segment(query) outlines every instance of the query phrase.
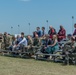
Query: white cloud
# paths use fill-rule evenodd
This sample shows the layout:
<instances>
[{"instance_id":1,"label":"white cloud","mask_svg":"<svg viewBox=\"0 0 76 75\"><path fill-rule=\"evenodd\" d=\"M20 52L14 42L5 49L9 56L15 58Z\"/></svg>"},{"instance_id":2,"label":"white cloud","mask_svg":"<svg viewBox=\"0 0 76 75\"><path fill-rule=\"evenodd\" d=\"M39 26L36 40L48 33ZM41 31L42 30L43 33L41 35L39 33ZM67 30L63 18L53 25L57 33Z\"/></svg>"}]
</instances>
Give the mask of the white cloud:
<instances>
[{"instance_id":1,"label":"white cloud","mask_svg":"<svg viewBox=\"0 0 76 75\"><path fill-rule=\"evenodd\" d=\"M27 2L32 0L19 0L22 1Z\"/></svg>"}]
</instances>

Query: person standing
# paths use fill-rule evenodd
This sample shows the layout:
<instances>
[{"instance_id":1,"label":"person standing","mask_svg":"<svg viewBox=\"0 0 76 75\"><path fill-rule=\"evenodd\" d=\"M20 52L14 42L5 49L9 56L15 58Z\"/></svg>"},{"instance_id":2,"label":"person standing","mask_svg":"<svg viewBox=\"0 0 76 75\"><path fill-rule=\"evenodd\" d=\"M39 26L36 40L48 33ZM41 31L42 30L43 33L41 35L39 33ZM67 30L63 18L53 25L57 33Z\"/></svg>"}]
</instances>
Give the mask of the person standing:
<instances>
[{"instance_id":1,"label":"person standing","mask_svg":"<svg viewBox=\"0 0 76 75\"><path fill-rule=\"evenodd\" d=\"M75 29L73 33L73 36L76 36L76 24L74 24L74 27Z\"/></svg>"},{"instance_id":2,"label":"person standing","mask_svg":"<svg viewBox=\"0 0 76 75\"><path fill-rule=\"evenodd\" d=\"M41 34L43 38L46 34L45 29L45 27L42 27L42 34Z\"/></svg>"},{"instance_id":3,"label":"person standing","mask_svg":"<svg viewBox=\"0 0 76 75\"><path fill-rule=\"evenodd\" d=\"M59 42L64 39L66 38L66 31L63 27L61 24L60 29L58 33L58 40Z\"/></svg>"},{"instance_id":4,"label":"person standing","mask_svg":"<svg viewBox=\"0 0 76 75\"><path fill-rule=\"evenodd\" d=\"M51 25L49 28L48 35L49 33L51 40L53 37L53 35L56 35L56 31Z\"/></svg>"},{"instance_id":5,"label":"person standing","mask_svg":"<svg viewBox=\"0 0 76 75\"><path fill-rule=\"evenodd\" d=\"M38 37L41 37L41 34L40 27L35 28L38 30L36 31L38 35Z\"/></svg>"}]
</instances>

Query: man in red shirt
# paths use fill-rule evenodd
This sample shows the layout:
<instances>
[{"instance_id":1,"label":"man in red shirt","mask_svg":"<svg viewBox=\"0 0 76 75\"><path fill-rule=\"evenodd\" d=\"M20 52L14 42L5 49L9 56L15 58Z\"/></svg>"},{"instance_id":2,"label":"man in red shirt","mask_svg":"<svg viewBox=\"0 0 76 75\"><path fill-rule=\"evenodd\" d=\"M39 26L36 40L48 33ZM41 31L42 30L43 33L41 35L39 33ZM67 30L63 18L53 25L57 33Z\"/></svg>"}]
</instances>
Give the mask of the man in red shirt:
<instances>
[{"instance_id":1,"label":"man in red shirt","mask_svg":"<svg viewBox=\"0 0 76 75\"><path fill-rule=\"evenodd\" d=\"M51 39L53 38L53 35L56 35L56 31L51 25L49 28L49 32L48 33Z\"/></svg>"},{"instance_id":2,"label":"man in red shirt","mask_svg":"<svg viewBox=\"0 0 76 75\"><path fill-rule=\"evenodd\" d=\"M66 31L63 27L61 24L60 29L58 33L58 40L59 42L64 39L66 38Z\"/></svg>"}]
</instances>

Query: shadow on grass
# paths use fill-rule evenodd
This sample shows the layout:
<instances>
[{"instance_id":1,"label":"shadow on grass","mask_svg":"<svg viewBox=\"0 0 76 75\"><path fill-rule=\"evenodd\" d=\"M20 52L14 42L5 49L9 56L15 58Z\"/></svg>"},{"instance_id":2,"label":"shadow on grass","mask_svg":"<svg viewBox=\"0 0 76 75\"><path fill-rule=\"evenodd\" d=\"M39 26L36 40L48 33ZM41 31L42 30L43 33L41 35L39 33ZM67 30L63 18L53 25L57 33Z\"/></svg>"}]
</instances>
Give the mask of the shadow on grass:
<instances>
[{"instance_id":1,"label":"shadow on grass","mask_svg":"<svg viewBox=\"0 0 76 75\"><path fill-rule=\"evenodd\" d=\"M24 59L35 59L29 56L24 56L22 57L18 55L0 55L1 56L13 58L14 58L18 59L16 58Z\"/></svg>"},{"instance_id":2,"label":"shadow on grass","mask_svg":"<svg viewBox=\"0 0 76 75\"><path fill-rule=\"evenodd\" d=\"M61 66L69 66L69 65L74 65L74 64L66 64L63 62L63 60L59 61L48 60L48 59L38 59L38 60L36 60L35 58L32 57L29 57L29 56L23 56L23 57L20 57L19 55L0 55L0 56L3 56L3 57L11 57L11 58L16 58L17 59L18 58L19 59L20 58L20 59L27 59L28 61L29 59L34 59L34 61L44 61L44 62L49 62L49 63L56 63L56 64L60 64ZM75 66L76 66L76 65Z\"/></svg>"}]
</instances>

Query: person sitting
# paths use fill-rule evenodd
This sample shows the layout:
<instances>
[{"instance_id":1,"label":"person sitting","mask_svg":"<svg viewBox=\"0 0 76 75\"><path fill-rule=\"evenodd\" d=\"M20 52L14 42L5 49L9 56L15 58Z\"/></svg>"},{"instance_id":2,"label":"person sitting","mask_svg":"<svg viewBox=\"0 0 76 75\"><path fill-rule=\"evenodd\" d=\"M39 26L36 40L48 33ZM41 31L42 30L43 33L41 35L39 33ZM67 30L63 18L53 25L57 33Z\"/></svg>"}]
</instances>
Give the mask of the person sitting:
<instances>
[{"instance_id":1,"label":"person sitting","mask_svg":"<svg viewBox=\"0 0 76 75\"><path fill-rule=\"evenodd\" d=\"M35 28L38 30L36 31L38 35L38 37L41 37L41 34L40 27Z\"/></svg>"},{"instance_id":2,"label":"person sitting","mask_svg":"<svg viewBox=\"0 0 76 75\"><path fill-rule=\"evenodd\" d=\"M71 40L72 35L70 34L67 35L67 40Z\"/></svg>"},{"instance_id":3,"label":"person sitting","mask_svg":"<svg viewBox=\"0 0 76 75\"><path fill-rule=\"evenodd\" d=\"M7 48L8 47L10 46L10 38L8 34L7 33L6 31L3 36L4 45L5 51Z\"/></svg>"},{"instance_id":4,"label":"person sitting","mask_svg":"<svg viewBox=\"0 0 76 75\"><path fill-rule=\"evenodd\" d=\"M59 42L64 39L66 38L66 30L62 27L64 26L60 26L60 29L58 33L58 40Z\"/></svg>"},{"instance_id":5,"label":"person sitting","mask_svg":"<svg viewBox=\"0 0 76 75\"><path fill-rule=\"evenodd\" d=\"M40 46L40 40L37 34L36 33L34 40L33 38L33 42L32 46L30 46L29 50L31 53L32 54L36 53Z\"/></svg>"},{"instance_id":6,"label":"person sitting","mask_svg":"<svg viewBox=\"0 0 76 75\"><path fill-rule=\"evenodd\" d=\"M52 44L47 45L47 47L45 47L45 52L49 54L49 53L53 54L56 50L59 50L59 44L58 46L57 36L55 35L53 35Z\"/></svg>"},{"instance_id":7,"label":"person sitting","mask_svg":"<svg viewBox=\"0 0 76 75\"><path fill-rule=\"evenodd\" d=\"M45 39L42 40L42 46L41 51L42 53L46 53L45 50L45 49L47 46L52 44L52 41L49 37L49 35L45 35Z\"/></svg>"},{"instance_id":8,"label":"person sitting","mask_svg":"<svg viewBox=\"0 0 76 75\"><path fill-rule=\"evenodd\" d=\"M39 46L40 41L37 34L36 34L34 39L33 42L33 46Z\"/></svg>"},{"instance_id":9,"label":"person sitting","mask_svg":"<svg viewBox=\"0 0 76 75\"><path fill-rule=\"evenodd\" d=\"M71 38L71 41L66 43L64 46L64 50L62 51L67 51L71 50L71 52L76 52L76 46L75 37L73 35ZM70 49L68 48L65 47L70 47Z\"/></svg>"},{"instance_id":10,"label":"person sitting","mask_svg":"<svg viewBox=\"0 0 76 75\"><path fill-rule=\"evenodd\" d=\"M74 36L76 36L76 24L74 24L74 28L75 28L73 35Z\"/></svg>"},{"instance_id":11,"label":"person sitting","mask_svg":"<svg viewBox=\"0 0 76 75\"><path fill-rule=\"evenodd\" d=\"M62 55L69 56L69 58L66 57L63 57L63 60L65 60L65 64L69 64L66 62L66 58L67 58L67 62L69 59L69 63L72 64L73 63L74 55L72 58L72 53L76 53L76 46L75 37L73 37L75 36L71 37L71 41L65 44L62 52Z\"/></svg>"},{"instance_id":12,"label":"person sitting","mask_svg":"<svg viewBox=\"0 0 76 75\"><path fill-rule=\"evenodd\" d=\"M22 39L19 34L18 36L17 34L16 43L16 44L20 44L19 43Z\"/></svg>"},{"instance_id":13,"label":"person sitting","mask_svg":"<svg viewBox=\"0 0 76 75\"><path fill-rule=\"evenodd\" d=\"M33 41L30 35L28 35L27 38L28 45L33 45Z\"/></svg>"},{"instance_id":14,"label":"person sitting","mask_svg":"<svg viewBox=\"0 0 76 75\"><path fill-rule=\"evenodd\" d=\"M76 53L76 44L75 37L72 37L71 40L71 44L72 52L75 53Z\"/></svg>"},{"instance_id":15,"label":"person sitting","mask_svg":"<svg viewBox=\"0 0 76 75\"><path fill-rule=\"evenodd\" d=\"M22 45L26 47L27 47L28 43L27 44L27 40L24 36L24 33L22 31L21 35L22 41L20 41L18 45Z\"/></svg>"},{"instance_id":16,"label":"person sitting","mask_svg":"<svg viewBox=\"0 0 76 75\"><path fill-rule=\"evenodd\" d=\"M34 39L36 34L37 36L37 32L35 30L33 33L33 37Z\"/></svg>"},{"instance_id":17,"label":"person sitting","mask_svg":"<svg viewBox=\"0 0 76 75\"><path fill-rule=\"evenodd\" d=\"M24 38L24 33L22 31L21 36L22 40L17 44L19 45L15 45L13 46L13 50L17 49L18 50L24 48L22 47L27 47L27 41L25 37Z\"/></svg>"},{"instance_id":18,"label":"person sitting","mask_svg":"<svg viewBox=\"0 0 76 75\"><path fill-rule=\"evenodd\" d=\"M16 45L16 40L15 36L12 36L12 41L10 46L8 47L10 51L11 50L12 51L14 45Z\"/></svg>"},{"instance_id":19,"label":"person sitting","mask_svg":"<svg viewBox=\"0 0 76 75\"><path fill-rule=\"evenodd\" d=\"M45 45L45 44L46 40L45 42L46 36L45 34L45 36L40 38L41 45Z\"/></svg>"},{"instance_id":20,"label":"person sitting","mask_svg":"<svg viewBox=\"0 0 76 75\"><path fill-rule=\"evenodd\" d=\"M49 29L48 34L49 34L51 39L54 37L52 36L56 34L56 30L51 26L49 27L50 31Z\"/></svg>"},{"instance_id":21,"label":"person sitting","mask_svg":"<svg viewBox=\"0 0 76 75\"><path fill-rule=\"evenodd\" d=\"M1 32L0 35L0 42L2 42L3 36Z\"/></svg>"},{"instance_id":22,"label":"person sitting","mask_svg":"<svg viewBox=\"0 0 76 75\"><path fill-rule=\"evenodd\" d=\"M62 49L66 43L70 43L71 41L71 39L72 35L70 34L68 34L65 40L64 38L63 40L59 42L60 49Z\"/></svg>"}]
</instances>

